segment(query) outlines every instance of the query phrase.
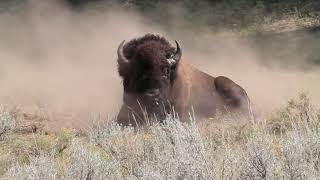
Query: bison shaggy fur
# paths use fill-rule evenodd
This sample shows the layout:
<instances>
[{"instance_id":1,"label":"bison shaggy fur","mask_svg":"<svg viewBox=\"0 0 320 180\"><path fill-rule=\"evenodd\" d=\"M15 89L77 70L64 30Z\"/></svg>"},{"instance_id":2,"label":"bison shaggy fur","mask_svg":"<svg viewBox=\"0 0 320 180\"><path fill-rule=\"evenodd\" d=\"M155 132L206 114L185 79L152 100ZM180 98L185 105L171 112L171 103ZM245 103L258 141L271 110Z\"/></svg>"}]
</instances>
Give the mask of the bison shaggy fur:
<instances>
[{"instance_id":1,"label":"bison shaggy fur","mask_svg":"<svg viewBox=\"0 0 320 180\"><path fill-rule=\"evenodd\" d=\"M126 43L124 41L119 45L118 52L118 71L123 81L123 104L117 117L117 122L125 126L131 125L136 126L144 125L152 120L161 121L165 119L167 115L174 111L181 121L189 121L189 112L193 109L198 120L217 116L217 111L224 113L242 113L247 115L249 111L249 99L245 90L240 86L227 77L222 76L214 77L197 69L187 62L182 56L182 50L179 43L176 41L176 47L172 46L167 39L159 35L151 34L147 34L142 37L134 39Z\"/></svg>"}]
</instances>

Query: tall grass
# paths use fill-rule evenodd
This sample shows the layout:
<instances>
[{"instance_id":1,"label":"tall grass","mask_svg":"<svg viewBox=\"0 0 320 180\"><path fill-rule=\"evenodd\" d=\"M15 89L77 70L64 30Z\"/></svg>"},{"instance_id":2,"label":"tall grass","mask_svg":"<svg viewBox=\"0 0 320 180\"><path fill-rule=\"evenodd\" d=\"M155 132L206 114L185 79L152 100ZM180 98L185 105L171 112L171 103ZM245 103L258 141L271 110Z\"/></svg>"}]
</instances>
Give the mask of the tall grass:
<instances>
[{"instance_id":1,"label":"tall grass","mask_svg":"<svg viewBox=\"0 0 320 180\"><path fill-rule=\"evenodd\" d=\"M287 105L268 118L261 120L249 121L244 125L239 126L225 122L207 122L205 126L194 123L182 123L175 117L169 116L163 124L154 124L143 129L123 128L111 120L103 125L93 127L85 137L73 137L62 152L43 155L44 153L36 154L31 157L29 163L15 163L8 172L7 177L15 179L35 179L39 178L46 179L317 179L320 174L320 155L319 112L310 102L306 94L301 94L298 98L289 101Z\"/></svg>"}]
</instances>

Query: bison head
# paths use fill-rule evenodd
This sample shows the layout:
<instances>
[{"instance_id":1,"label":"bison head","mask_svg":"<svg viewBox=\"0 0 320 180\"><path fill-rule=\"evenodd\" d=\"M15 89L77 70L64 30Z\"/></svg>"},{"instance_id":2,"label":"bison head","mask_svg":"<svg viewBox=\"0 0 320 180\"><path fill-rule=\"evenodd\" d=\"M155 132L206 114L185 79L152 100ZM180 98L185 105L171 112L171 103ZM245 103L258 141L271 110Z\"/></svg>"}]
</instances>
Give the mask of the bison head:
<instances>
[{"instance_id":1,"label":"bison head","mask_svg":"<svg viewBox=\"0 0 320 180\"><path fill-rule=\"evenodd\" d=\"M118 46L118 71L123 80L124 94L124 103L132 108L136 111L141 111L141 107L149 113L154 113L158 118L163 119L165 114L164 109L169 106L170 89L176 77L177 70L182 54L179 43L175 40L176 48L172 47L166 39L156 35L148 34L139 39L134 39L127 43L124 41ZM139 106L136 106L138 102Z\"/></svg>"}]
</instances>

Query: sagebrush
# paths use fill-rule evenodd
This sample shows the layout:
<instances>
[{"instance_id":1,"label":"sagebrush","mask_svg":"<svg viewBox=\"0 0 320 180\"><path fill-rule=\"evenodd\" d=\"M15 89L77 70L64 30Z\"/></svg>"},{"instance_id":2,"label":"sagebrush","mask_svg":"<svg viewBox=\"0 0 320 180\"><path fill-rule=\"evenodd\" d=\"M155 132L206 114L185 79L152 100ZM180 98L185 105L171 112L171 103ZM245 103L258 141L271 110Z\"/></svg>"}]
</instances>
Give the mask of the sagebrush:
<instances>
[{"instance_id":1,"label":"sagebrush","mask_svg":"<svg viewBox=\"0 0 320 180\"><path fill-rule=\"evenodd\" d=\"M209 121L205 126L199 125L193 118L190 123L182 123L175 117L169 116L163 124L156 124L140 129L136 129L129 127L124 129L111 120L104 124L94 127L89 131L87 136L68 136L60 134L54 142L60 142L59 146L53 145L51 150L47 149L41 150L37 153L31 154L28 162L12 163L12 167L6 172L6 177L13 179L317 179L320 174L320 156L319 111L310 102L306 94L302 94L296 99L290 100L287 106L279 110L269 118L262 120L249 121L243 126L239 127L233 123ZM56 148L63 144L65 148ZM69 137L66 141L63 137Z\"/></svg>"}]
</instances>

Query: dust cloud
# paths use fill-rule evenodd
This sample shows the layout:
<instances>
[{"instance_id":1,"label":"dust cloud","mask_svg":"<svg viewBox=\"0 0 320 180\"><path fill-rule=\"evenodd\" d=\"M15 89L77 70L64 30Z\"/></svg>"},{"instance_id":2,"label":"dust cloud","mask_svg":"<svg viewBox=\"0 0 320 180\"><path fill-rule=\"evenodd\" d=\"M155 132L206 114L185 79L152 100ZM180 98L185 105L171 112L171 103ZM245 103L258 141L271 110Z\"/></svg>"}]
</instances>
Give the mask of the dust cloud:
<instances>
[{"instance_id":1,"label":"dust cloud","mask_svg":"<svg viewBox=\"0 0 320 180\"><path fill-rule=\"evenodd\" d=\"M121 104L122 96L122 84L117 72L116 55L116 50L120 42L144 35L146 33L157 33L165 36L172 42L176 39L181 43L183 50L183 58L202 70L214 76L224 75L229 77L246 89L256 108L265 111L270 111L283 103L290 97L295 96L300 90L307 90L313 96L319 99L320 86L316 84L320 79L318 70L307 71L289 70L278 67L276 62L272 67L263 65L265 55L272 57L273 52L261 52L257 50L254 44L224 31L213 33L201 28L197 31L185 29L183 17L176 14L171 20L172 27L162 27L133 11L124 11L118 8L107 9L103 11L89 8L80 12L72 10L64 4L48 1L32 0L26 2L19 11L9 12L1 12L0 17L0 79L1 85L0 98L3 103L16 104L23 107L27 111L35 107L44 107L50 116L47 127L51 129L57 129L62 127L85 128L91 123L92 115L98 115L105 117L110 114L115 114ZM275 58L274 62L292 59L296 55L294 51L291 55L279 59Z\"/></svg>"}]
</instances>

